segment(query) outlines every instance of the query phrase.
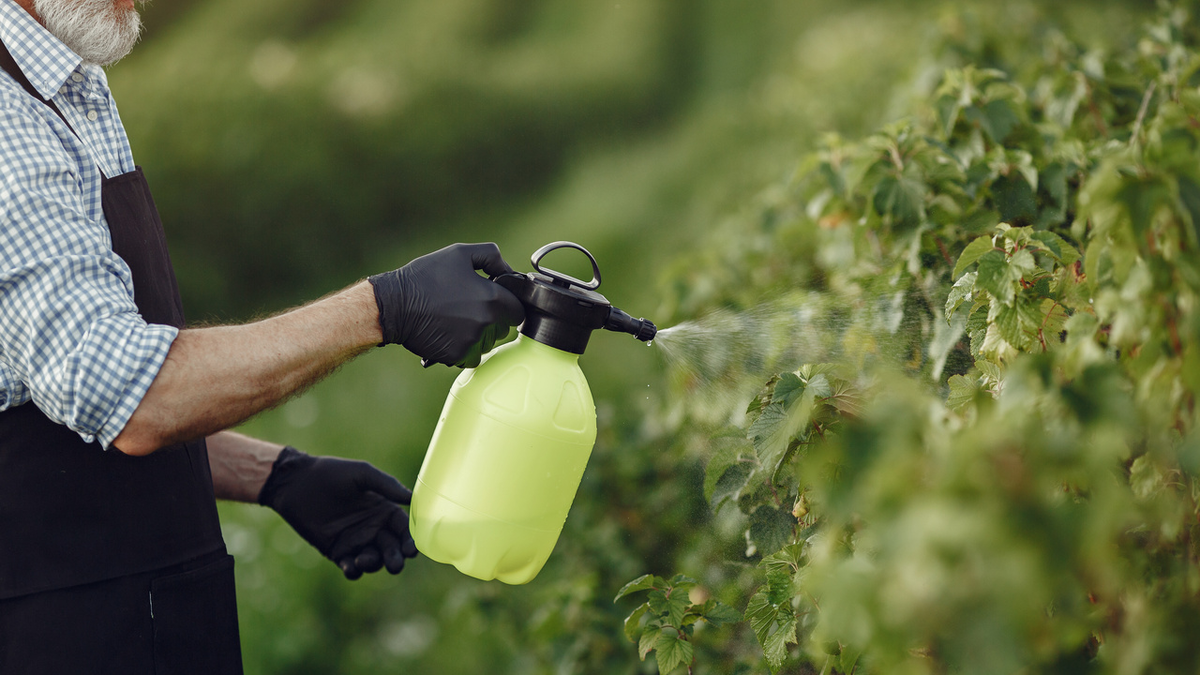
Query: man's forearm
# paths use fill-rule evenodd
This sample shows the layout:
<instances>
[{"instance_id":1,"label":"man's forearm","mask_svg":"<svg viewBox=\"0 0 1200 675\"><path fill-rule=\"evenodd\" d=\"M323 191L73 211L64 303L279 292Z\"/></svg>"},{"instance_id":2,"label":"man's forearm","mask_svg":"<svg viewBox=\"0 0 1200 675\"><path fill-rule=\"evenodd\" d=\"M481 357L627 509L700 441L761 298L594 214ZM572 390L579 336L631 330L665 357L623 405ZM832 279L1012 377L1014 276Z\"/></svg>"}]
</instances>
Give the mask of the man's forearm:
<instances>
[{"instance_id":1,"label":"man's forearm","mask_svg":"<svg viewBox=\"0 0 1200 675\"><path fill-rule=\"evenodd\" d=\"M144 455L171 443L208 436L231 427L303 390L354 356L378 344L382 339L376 302L370 284L364 281L336 294L278 316L245 325L182 330L176 338L157 377L113 445L126 454Z\"/></svg>"},{"instance_id":2,"label":"man's forearm","mask_svg":"<svg viewBox=\"0 0 1200 675\"><path fill-rule=\"evenodd\" d=\"M251 503L257 502L258 496L284 446L279 445L230 431L224 431L207 437L208 456L215 496L219 499Z\"/></svg>"}]
</instances>

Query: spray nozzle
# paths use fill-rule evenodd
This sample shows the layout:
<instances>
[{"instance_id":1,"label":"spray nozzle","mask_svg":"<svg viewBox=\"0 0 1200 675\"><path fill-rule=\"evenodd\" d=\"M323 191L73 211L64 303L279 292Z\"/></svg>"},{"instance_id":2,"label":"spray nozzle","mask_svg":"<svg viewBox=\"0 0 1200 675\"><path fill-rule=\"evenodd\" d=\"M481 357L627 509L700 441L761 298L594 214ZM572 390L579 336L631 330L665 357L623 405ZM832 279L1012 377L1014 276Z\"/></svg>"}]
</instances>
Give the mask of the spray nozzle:
<instances>
[{"instance_id":1,"label":"spray nozzle","mask_svg":"<svg viewBox=\"0 0 1200 675\"><path fill-rule=\"evenodd\" d=\"M650 321L642 318L635 319L625 312L615 307L611 307L605 323L604 328L611 331L629 333L642 342L653 340L657 332L657 327Z\"/></svg>"},{"instance_id":2,"label":"spray nozzle","mask_svg":"<svg viewBox=\"0 0 1200 675\"><path fill-rule=\"evenodd\" d=\"M520 333L537 341L567 352L582 354L587 345L591 332L601 328L630 334L642 341L652 340L658 330L653 323L644 319L635 319L611 305L607 299L596 291L600 284L600 271L595 258L584 248L571 242L554 242L537 250L530 259L535 272L530 274L516 273L498 276L493 280L515 294L525 307L526 316ZM568 247L581 252L590 260L593 275L591 280L586 282L542 266L540 261L549 251Z\"/></svg>"}]
</instances>

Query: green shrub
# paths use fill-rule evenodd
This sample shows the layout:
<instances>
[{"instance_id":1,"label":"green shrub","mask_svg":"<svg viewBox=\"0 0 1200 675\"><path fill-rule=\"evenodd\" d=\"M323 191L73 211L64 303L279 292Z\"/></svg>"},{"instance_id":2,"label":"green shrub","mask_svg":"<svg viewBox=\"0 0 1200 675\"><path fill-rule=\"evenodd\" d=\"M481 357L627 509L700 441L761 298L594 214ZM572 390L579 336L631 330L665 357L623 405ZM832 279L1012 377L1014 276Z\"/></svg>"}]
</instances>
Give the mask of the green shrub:
<instances>
[{"instance_id":1,"label":"green shrub","mask_svg":"<svg viewBox=\"0 0 1200 675\"><path fill-rule=\"evenodd\" d=\"M1107 52L1084 48L1044 21L995 13L951 15L945 22L939 62L947 65L913 115L857 142L831 137L782 185L703 248L681 260L667 280L680 318L719 308L744 321L764 296L773 299L755 329L779 333L760 348L687 341L717 323L702 318L661 335L683 353L673 374L684 404L674 428L691 454L708 458L705 488L718 528L731 521L745 535L747 567L723 563L724 545L689 558L708 567L700 580L727 603L746 613L734 636L685 650L698 661L727 658L744 630L752 631L771 669L849 673L1196 672L1200 665L1200 437L1196 405L1200 367L1200 67L1194 3L1165 6L1128 48ZM713 404L712 392L756 379L761 390L745 411ZM645 655L646 633L690 640L679 628L634 613ZM674 651L659 665L689 664Z\"/></svg>"}]
</instances>

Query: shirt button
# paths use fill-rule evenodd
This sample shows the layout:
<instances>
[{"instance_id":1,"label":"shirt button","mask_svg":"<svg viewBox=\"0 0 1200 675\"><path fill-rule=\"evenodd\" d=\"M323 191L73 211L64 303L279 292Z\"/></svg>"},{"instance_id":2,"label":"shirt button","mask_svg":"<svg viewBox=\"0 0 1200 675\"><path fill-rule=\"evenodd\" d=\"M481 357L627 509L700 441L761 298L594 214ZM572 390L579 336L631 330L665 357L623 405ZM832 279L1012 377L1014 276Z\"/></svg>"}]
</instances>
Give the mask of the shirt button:
<instances>
[{"instance_id":1,"label":"shirt button","mask_svg":"<svg viewBox=\"0 0 1200 675\"><path fill-rule=\"evenodd\" d=\"M67 86L63 86L58 90L59 94L66 94L67 92Z\"/></svg>"},{"instance_id":2,"label":"shirt button","mask_svg":"<svg viewBox=\"0 0 1200 675\"><path fill-rule=\"evenodd\" d=\"M71 79L76 82L81 82L84 80L84 76L80 73L77 72L72 74Z\"/></svg>"},{"instance_id":3,"label":"shirt button","mask_svg":"<svg viewBox=\"0 0 1200 675\"><path fill-rule=\"evenodd\" d=\"M98 117L98 114L94 111L89 111L87 114L87 119L90 121L96 121Z\"/></svg>"}]
</instances>

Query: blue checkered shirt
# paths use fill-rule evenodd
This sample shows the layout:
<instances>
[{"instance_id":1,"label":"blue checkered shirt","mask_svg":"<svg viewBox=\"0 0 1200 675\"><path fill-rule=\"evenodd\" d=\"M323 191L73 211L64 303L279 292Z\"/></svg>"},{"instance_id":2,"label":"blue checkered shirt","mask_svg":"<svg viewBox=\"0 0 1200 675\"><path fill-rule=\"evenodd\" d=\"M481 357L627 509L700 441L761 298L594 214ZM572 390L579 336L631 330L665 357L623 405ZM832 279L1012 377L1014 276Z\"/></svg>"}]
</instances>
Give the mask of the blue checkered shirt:
<instances>
[{"instance_id":1,"label":"blue checkered shirt","mask_svg":"<svg viewBox=\"0 0 1200 675\"><path fill-rule=\"evenodd\" d=\"M88 443L95 441L107 448L124 427L156 375L178 330L172 327L145 323L134 304L132 279L128 266L114 253L101 201L101 175L115 176L135 169L131 150L102 68L86 64L11 0L0 0L0 37L34 88L57 105L78 136L47 106L32 97L6 73L0 70L0 411L32 401L47 417L74 430Z\"/></svg>"}]
</instances>

